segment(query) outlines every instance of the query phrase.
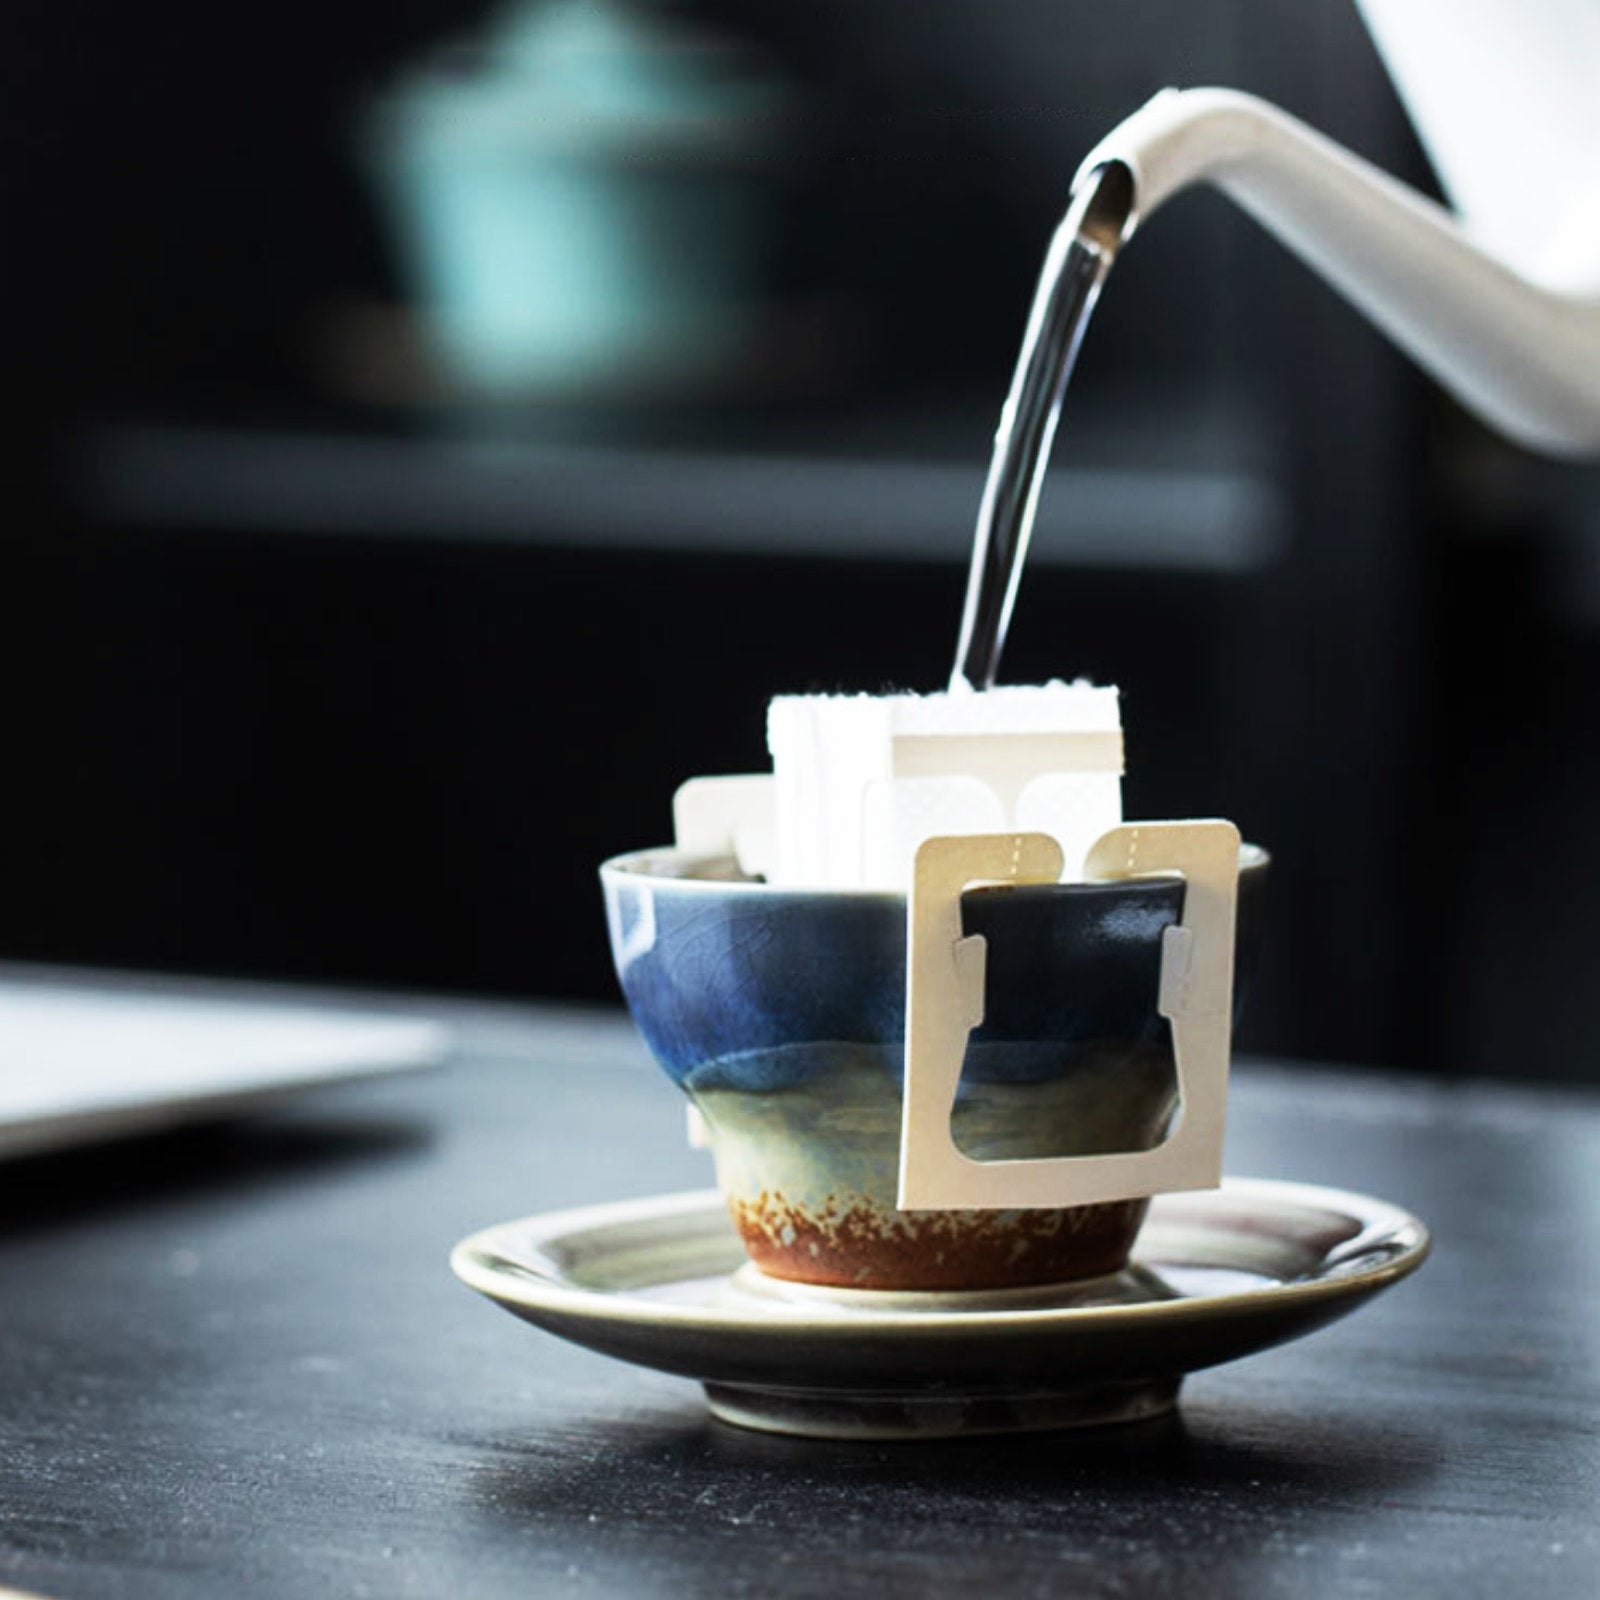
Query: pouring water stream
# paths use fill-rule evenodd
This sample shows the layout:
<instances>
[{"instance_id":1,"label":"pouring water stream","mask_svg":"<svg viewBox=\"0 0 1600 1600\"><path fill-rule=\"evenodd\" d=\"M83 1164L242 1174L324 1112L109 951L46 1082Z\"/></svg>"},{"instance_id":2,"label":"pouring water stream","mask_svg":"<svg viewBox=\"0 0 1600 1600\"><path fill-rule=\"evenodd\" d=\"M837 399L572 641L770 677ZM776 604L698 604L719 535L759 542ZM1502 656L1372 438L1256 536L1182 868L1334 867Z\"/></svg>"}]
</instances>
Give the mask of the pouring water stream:
<instances>
[{"instance_id":1,"label":"pouring water stream","mask_svg":"<svg viewBox=\"0 0 1600 1600\"><path fill-rule=\"evenodd\" d=\"M977 522L959 642L951 682L952 692L994 686L1064 396L1086 328L1111 265L1131 226L1135 185L1127 166L1113 160L1085 174L1075 189L1069 209L1053 237L1036 292L1011 390L1002 412Z\"/></svg>"}]
</instances>

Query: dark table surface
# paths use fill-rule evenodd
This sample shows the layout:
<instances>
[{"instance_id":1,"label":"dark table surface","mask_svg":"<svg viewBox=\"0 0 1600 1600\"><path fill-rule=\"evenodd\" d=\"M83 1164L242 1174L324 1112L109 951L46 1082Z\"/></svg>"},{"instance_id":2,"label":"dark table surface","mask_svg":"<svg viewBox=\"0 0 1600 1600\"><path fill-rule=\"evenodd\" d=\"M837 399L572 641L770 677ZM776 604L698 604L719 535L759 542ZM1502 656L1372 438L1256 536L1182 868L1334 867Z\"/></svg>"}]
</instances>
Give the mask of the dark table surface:
<instances>
[{"instance_id":1,"label":"dark table surface","mask_svg":"<svg viewBox=\"0 0 1600 1600\"><path fill-rule=\"evenodd\" d=\"M684 1146L681 1105L618 1013L430 1007L462 1024L458 1057L438 1072L311 1092L271 1115L0 1167L0 1583L71 1600L118 1596L907 1595L1390 1595L1594 1596L1600 1593L1600 1097L1247 1063L1235 1073L1228 1169L1365 1189L1417 1211L1435 1228L1436 1253L1420 1274L1348 1319L1303 1341L1190 1379L1178 1417L1122 1430L910 1445L812 1443L743 1432L709 1420L693 1383L626 1367L526 1327L456 1283L445 1266L451 1243L480 1225L540 1210L708 1184L707 1157Z\"/></svg>"}]
</instances>

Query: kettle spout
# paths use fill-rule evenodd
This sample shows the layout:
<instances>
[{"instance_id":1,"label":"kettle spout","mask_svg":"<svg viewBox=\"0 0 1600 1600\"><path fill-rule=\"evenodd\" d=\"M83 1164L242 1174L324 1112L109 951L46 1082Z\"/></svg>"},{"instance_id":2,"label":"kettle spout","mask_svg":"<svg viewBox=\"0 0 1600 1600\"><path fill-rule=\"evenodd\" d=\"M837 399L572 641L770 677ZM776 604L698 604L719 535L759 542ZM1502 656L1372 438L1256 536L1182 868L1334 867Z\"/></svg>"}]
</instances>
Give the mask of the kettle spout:
<instances>
[{"instance_id":1,"label":"kettle spout","mask_svg":"<svg viewBox=\"0 0 1600 1600\"><path fill-rule=\"evenodd\" d=\"M1600 457L1600 295L1534 282L1473 243L1451 213L1270 104L1240 92L1210 88L1160 93L1111 132L1085 159L1078 177L1115 162L1126 167L1133 181L1133 228L1175 193L1202 180L1217 186L1304 260L1485 422L1530 450L1568 458Z\"/></svg>"}]
</instances>

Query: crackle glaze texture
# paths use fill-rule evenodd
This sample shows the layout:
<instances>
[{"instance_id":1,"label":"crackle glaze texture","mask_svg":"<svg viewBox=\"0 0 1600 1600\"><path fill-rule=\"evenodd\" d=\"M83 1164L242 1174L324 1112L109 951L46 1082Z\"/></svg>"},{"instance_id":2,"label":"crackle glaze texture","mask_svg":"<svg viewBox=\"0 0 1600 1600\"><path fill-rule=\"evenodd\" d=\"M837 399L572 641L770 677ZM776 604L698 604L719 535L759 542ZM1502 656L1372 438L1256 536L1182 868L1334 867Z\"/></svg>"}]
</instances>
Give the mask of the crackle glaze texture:
<instances>
[{"instance_id":1,"label":"crackle glaze texture","mask_svg":"<svg viewBox=\"0 0 1600 1600\"><path fill-rule=\"evenodd\" d=\"M699 1107L711 1134L719 1184L751 1260L772 1276L814 1283L884 1289L979 1289L1059 1282L1115 1271L1124 1264L1147 1207L1143 1201L1052 1210L900 1212L895 1203L903 1069L906 929L903 895L789 891L737 878L729 863L697 860L666 850L619 857L602 868L613 953L631 1013L658 1061ZM952 1138L973 1159L1002 1159L1150 1148L1161 1139L1175 1107L1176 1085L1169 1026L1155 1010L1162 930L1181 917L1183 885L1173 878L1128 882L977 889L963 896L963 927L988 941L987 1015L970 1040L952 1119ZM1239 882L1239 971L1246 969L1259 924L1265 858L1253 852Z\"/></svg>"}]
</instances>

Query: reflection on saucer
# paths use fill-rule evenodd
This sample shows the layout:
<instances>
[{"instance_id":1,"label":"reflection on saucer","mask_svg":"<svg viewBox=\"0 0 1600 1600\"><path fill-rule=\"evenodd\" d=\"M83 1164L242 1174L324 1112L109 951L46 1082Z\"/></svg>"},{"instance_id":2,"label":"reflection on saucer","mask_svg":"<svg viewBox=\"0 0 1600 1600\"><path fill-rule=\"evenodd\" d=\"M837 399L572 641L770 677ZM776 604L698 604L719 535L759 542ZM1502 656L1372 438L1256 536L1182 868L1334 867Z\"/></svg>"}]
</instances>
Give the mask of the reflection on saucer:
<instances>
[{"instance_id":1,"label":"reflection on saucer","mask_svg":"<svg viewBox=\"0 0 1600 1600\"><path fill-rule=\"evenodd\" d=\"M1134 1264L1120 1272L1070 1283L969 1291L893 1291L857 1289L800 1283L773 1277L748 1262L728 1277L715 1280L714 1302L731 1308L754 1301L773 1310L786 1307L799 1315L832 1311L842 1317L877 1315L884 1311L973 1313L1031 1309L1065 1310L1142 1304L1179 1298L1180 1292L1149 1267Z\"/></svg>"}]
</instances>

